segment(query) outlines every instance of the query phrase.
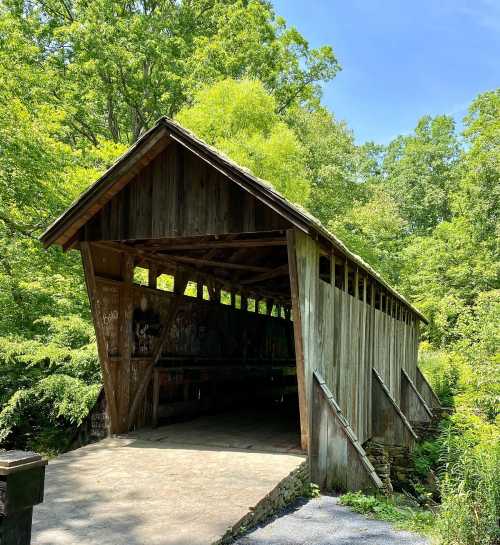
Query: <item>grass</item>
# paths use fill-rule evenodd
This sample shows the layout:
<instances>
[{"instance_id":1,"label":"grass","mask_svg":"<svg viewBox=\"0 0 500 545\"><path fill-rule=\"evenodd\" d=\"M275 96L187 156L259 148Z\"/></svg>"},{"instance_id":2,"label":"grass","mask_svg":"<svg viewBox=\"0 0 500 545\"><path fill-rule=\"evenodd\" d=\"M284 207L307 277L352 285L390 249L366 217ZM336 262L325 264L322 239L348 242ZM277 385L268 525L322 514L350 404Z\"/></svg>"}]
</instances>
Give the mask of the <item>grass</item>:
<instances>
[{"instance_id":1,"label":"grass","mask_svg":"<svg viewBox=\"0 0 500 545\"><path fill-rule=\"evenodd\" d=\"M360 492L349 492L340 497L340 504L351 507L354 511L376 519L386 521L393 524L398 528L416 532L427 535L434 535L434 530L435 516L433 512L419 507L412 507L402 504L398 505L398 500L381 497L366 495Z\"/></svg>"}]
</instances>

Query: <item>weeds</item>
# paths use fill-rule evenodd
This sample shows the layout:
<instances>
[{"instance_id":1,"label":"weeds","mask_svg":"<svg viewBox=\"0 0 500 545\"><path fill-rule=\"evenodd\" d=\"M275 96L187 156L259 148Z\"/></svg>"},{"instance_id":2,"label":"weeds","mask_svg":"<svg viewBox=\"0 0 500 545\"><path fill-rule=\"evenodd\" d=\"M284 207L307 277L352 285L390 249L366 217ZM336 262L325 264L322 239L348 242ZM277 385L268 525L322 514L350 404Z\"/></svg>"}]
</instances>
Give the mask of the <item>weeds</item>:
<instances>
[{"instance_id":1,"label":"weeds","mask_svg":"<svg viewBox=\"0 0 500 545\"><path fill-rule=\"evenodd\" d=\"M432 533L435 519L433 512L416 507L410 507L406 505L397 505L397 500L381 497L366 495L360 492L349 492L341 496L340 504L351 507L354 511L377 519L386 521L391 523L402 529L428 534Z\"/></svg>"}]
</instances>

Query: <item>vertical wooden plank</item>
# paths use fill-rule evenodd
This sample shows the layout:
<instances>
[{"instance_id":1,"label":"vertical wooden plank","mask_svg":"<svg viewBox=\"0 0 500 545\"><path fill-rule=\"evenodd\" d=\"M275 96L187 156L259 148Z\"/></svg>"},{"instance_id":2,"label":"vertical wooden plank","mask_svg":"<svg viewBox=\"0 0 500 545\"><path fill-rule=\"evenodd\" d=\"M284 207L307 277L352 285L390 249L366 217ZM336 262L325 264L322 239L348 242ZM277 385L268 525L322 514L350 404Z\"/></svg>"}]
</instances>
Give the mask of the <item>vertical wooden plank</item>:
<instances>
[{"instance_id":1,"label":"vertical wooden plank","mask_svg":"<svg viewBox=\"0 0 500 545\"><path fill-rule=\"evenodd\" d=\"M149 264L148 273L148 284L150 288L156 289L157 287L157 280L158 274L157 267L155 263L151 263Z\"/></svg>"},{"instance_id":2,"label":"vertical wooden plank","mask_svg":"<svg viewBox=\"0 0 500 545\"><path fill-rule=\"evenodd\" d=\"M96 335L97 346L102 373L110 422L110 433L116 433L119 426L116 402L115 386L110 371L108 351L104 335L104 327L102 315L102 304L98 296L91 247L88 242L80 242L80 247L85 279Z\"/></svg>"},{"instance_id":3,"label":"vertical wooden plank","mask_svg":"<svg viewBox=\"0 0 500 545\"><path fill-rule=\"evenodd\" d=\"M158 424L158 419L159 397L160 389L159 378L159 374L158 369L155 369L153 375L153 407L152 424L155 428Z\"/></svg>"},{"instance_id":4,"label":"vertical wooden plank","mask_svg":"<svg viewBox=\"0 0 500 545\"><path fill-rule=\"evenodd\" d=\"M304 450L309 450L309 425L305 384L304 344L303 343L303 326L302 322L303 316L301 309L297 260L296 249L296 238L294 230L287 230L287 247L291 294L292 303L293 321L297 378L301 434L301 445Z\"/></svg>"},{"instance_id":5,"label":"vertical wooden plank","mask_svg":"<svg viewBox=\"0 0 500 545\"><path fill-rule=\"evenodd\" d=\"M361 353L362 363L361 367L362 377L362 393L361 398L362 408L361 412L362 416L362 428L358 436L363 444L368 439L367 410L368 401L371 393L367 390L367 376L368 372L366 348L367 310L367 277L363 274L362 285L363 290L362 295L363 306L362 304L361 333Z\"/></svg>"},{"instance_id":6,"label":"vertical wooden plank","mask_svg":"<svg viewBox=\"0 0 500 545\"><path fill-rule=\"evenodd\" d=\"M329 377L330 375L330 388L332 392L336 392L337 385L336 382L336 361L335 357L336 345L338 341L336 337L336 322L335 318L336 310L336 290L335 286L336 280L336 259L334 254L332 253L330 257L331 267L331 307L330 311L331 317L331 330L330 334L331 338L331 359L329 363L331 367Z\"/></svg>"},{"instance_id":7,"label":"vertical wooden plank","mask_svg":"<svg viewBox=\"0 0 500 545\"><path fill-rule=\"evenodd\" d=\"M129 254L123 254L122 259L122 286L121 284L119 323L120 329L119 340L120 352L119 383L116 388L119 416L119 432L122 433L128 431L128 419L131 394L131 361L133 338L132 325L133 303L132 285L134 270L134 258Z\"/></svg>"}]
</instances>

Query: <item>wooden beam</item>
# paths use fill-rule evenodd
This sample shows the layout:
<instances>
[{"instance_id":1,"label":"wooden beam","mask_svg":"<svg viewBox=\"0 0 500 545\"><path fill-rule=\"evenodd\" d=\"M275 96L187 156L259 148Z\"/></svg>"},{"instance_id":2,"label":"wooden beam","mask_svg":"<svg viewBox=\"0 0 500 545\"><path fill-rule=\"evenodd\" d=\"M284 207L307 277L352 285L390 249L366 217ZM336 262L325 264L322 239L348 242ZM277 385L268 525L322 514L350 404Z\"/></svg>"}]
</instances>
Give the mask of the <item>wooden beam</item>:
<instances>
[{"instance_id":1,"label":"wooden beam","mask_svg":"<svg viewBox=\"0 0 500 545\"><path fill-rule=\"evenodd\" d=\"M152 423L153 427L156 427L158 423L158 417L159 397L160 391L159 374L158 369L155 369L153 376L153 402Z\"/></svg>"},{"instance_id":2,"label":"wooden beam","mask_svg":"<svg viewBox=\"0 0 500 545\"><path fill-rule=\"evenodd\" d=\"M222 261L217 261L209 259L175 255L168 254L168 259L181 263L192 264L196 266L210 266L210 267L227 269L248 271L265 273L270 271L269 268L237 263L233 263Z\"/></svg>"},{"instance_id":3,"label":"wooden beam","mask_svg":"<svg viewBox=\"0 0 500 545\"><path fill-rule=\"evenodd\" d=\"M246 248L267 247L286 246L286 238L272 238L274 239L218 240L199 242L195 242L183 244L177 244L170 239L170 244L167 239L164 243L153 239L149 242L145 241L139 244L134 244L134 246L143 249L155 248L158 251L170 252L195 250L235 248Z\"/></svg>"},{"instance_id":4,"label":"wooden beam","mask_svg":"<svg viewBox=\"0 0 500 545\"><path fill-rule=\"evenodd\" d=\"M107 343L104 334L105 329L102 318L102 303L98 295L95 271L93 263L91 247L88 242L81 242L80 247L86 285L95 329L98 352L102 373L105 393L110 421L110 432L114 434L119 427L116 399L113 381L110 370L110 364Z\"/></svg>"},{"instance_id":5,"label":"wooden beam","mask_svg":"<svg viewBox=\"0 0 500 545\"><path fill-rule=\"evenodd\" d=\"M134 399L130 409L128 420L128 426L129 430L133 426L138 408L143 399L144 396L152 375L154 367L161 355L164 346L167 340L171 325L172 325L177 315L182 299L182 295L176 295L172 301L167 312L163 326L163 331L156 345L150 360L144 372L144 374L134 397Z\"/></svg>"},{"instance_id":6,"label":"wooden beam","mask_svg":"<svg viewBox=\"0 0 500 545\"><path fill-rule=\"evenodd\" d=\"M202 281L198 279L196 283L196 295L198 299L203 299L203 286L204 286Z\"/></svg>"},{"instance_id":7,"label":"wooden beam","mask_svg":"<svg viewBox=\"0 0 500 545\"><path fill-rule=\"evenodd\" d=\"M261 282L281 276L288 274L288 264L285 264L278 267L268 271L246 279L243 279L239 282L244 285L253 284Z\"/></svg>"},{"instance_id":8,"label":"wooden beam","mask_svg":"<svg viewBox=\"0 0 500 545\"><path fill-rule=\"evenodd\" d=\"M296 256L296 239L294 230L287 230L287 240L288 260L292 303L294 336L296 360L298 391L301 434L301 447L305 450L309 450L309 425L307 404L305 390L306 383L304 357L301 318L299 292L299 283Z\"/></svg>"},{"instance_id":9,"label":"wooden beam","mask_svg":"<svg viewBox=\"0 0 500 545\"><path fill-rule=\"evenodd\" d=\"M175 274L174 277L174 286L173 290L175 294L179 295L183 295L187 286L189 280L187 274L183 272L178 270Z\"/></svg>"},{"instance_id":10,"label":"wooden beam","mask_svg":"<svg viewBox=\"0 0 500 545\"><path fill-rule=\"evenodd\" d=\"M144 251L135 249L129 246L113 242L98 242L92 244L108 251L123 252L139 257L143 257L151 263L156 263L160 274L164 272L175 275L175 273L179 268L188 273L190 279L200 279L202 276L207 284L210 279L221 288L227 291L233 290L237 292L246 291L248 295L255 297L270 297L285 303L290 303L290 298L288 294L267 289L246 287L240 283L227 278L223 278L205 271L201 272L196 268L174 262L165 257L150 254ZM100 281L119 282L114 279L108 279L104 277L99 277Z\"/></svg>"}]
</instances>

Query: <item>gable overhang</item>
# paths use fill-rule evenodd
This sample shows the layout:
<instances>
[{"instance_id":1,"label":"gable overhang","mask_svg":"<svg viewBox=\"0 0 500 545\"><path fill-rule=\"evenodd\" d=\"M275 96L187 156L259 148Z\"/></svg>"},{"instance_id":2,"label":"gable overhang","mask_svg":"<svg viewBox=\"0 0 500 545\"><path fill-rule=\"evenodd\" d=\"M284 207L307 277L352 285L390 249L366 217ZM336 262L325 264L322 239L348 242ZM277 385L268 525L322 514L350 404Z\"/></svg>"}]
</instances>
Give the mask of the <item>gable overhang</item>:
<instances>
[{"instance_id":1,"label":"gable overhang","mask_svg":"<svg viewBox=\"0 0 500 545\"><path fill-rule=\"evenodd\" d=\"M55 243L66 249L76 240L82 227L88 222L154 158L172 142L176 142L208 164L285 219L294 227L304 232L324 246L334 248L343 254L363 271L374 279L412 311L423 323L428 323L427 318L385 281L374 269L346 247L343 242L322 226L319 221L304 210L288 201L270 185L250 173L170 119L163 117L158 120L154 127L145 133L41 235L40 240L46 249Z\"/></svg>"}]
</instances>

